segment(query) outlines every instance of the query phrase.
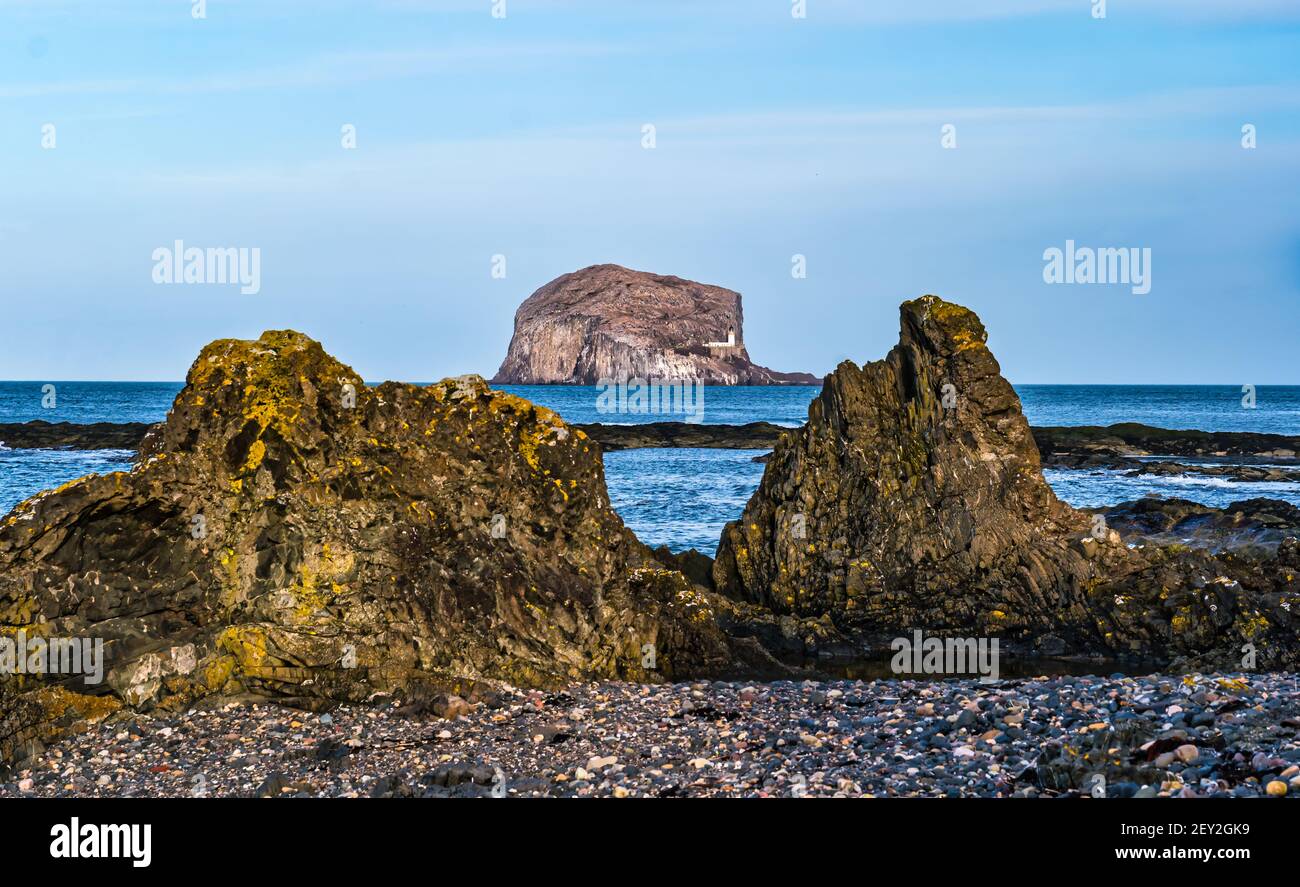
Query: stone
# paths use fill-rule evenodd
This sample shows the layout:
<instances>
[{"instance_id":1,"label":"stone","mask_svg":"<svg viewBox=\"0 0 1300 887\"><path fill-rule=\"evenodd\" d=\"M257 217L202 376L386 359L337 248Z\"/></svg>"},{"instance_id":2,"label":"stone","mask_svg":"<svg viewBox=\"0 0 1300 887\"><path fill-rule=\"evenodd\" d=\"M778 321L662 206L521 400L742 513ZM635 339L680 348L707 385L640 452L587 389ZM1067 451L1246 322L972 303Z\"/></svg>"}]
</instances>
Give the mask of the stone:
<instances>
[{"instance_id":1,"label":"stone","mask_svg":"<svg viewBox=\"0 0 1300 887\"><path fill-rule=\"evenodd\" d=\"M452 694L441 696L434 702L432 707L435 714L446 720L454 720L471 712L473 707L460 696Z\"/></svg>"}]
</instances>

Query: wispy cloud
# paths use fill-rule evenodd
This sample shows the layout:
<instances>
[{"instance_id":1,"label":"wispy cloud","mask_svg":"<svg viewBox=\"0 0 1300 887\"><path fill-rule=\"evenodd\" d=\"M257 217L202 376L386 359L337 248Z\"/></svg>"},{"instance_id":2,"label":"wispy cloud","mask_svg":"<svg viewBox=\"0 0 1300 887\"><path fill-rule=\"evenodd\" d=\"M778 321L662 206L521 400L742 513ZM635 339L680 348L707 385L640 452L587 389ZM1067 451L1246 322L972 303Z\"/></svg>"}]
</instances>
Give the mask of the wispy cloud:
<instances>
[{"instance_id":1,"label":"wispy cloud","mask_svg":"<svg viewBox=\"0 0 1300 887\"><path fill-rule=\"evenodd\" d=\"M1010 19L1054 14L1092 17L1092 0L805 0L806 23L852 23L876 25L954 23L999 19ZM1293 0L1109 0L1108 14L1118 20L1149 14L1207 18L1300 18L1300 6ZM793 0L715 0L706 4L695 0L659 0L642 4L617 3L619 13L648 19L707 20L725 19L737 24L789 20ZM590 16L606 13L610 5L601 0L507 0L507 8L518 17L568 14ZM481 13L489 8L491 0L378 0L387 8L438 13L476 11Z\"/></svg>"},{"instance_id":2,"label":"wispy cloud","mask_svg":"<svg viewBox=\"0 0 1300 887\"><path fill-rule=\"evenodd\" d=\"M556 59L614 56L642 51L633 44L591 41L586 42L512 41L498 43L365 51L330 52L283 64L173 78L167 77L120 78L0 84L0 97L13 99L114 94L174 95L330 87L354 83L413 78L450 70L463 72L483 66L524 68Z\"/></svg>"},{"instance_id":3,"label":"wispy cloud","mask_svg":"<svg viewBox=\"0 0 1300 887\"><path fill-rule=\"evenodd\" d=\"M1052 14L1075 15L1086 18L1092 15L1093 0L905 0L863 3L856 0L816 0L815 6L811 0L809 19L816 17L875 24L957 22L974 20L1005 19ZM1108 0L1107 18L1122 20L1149 14L1204 18L1300 18L1300 5L1291 0Z\"/></svg>"},{"instance_id":4,"label":"wispy cloud","mask_svg":"<svg viewBox=\"0 0 1300 887\"><path fill-rule=\"evenodd\" d=\"M829 23L891 24L948 23L1058 15L1090 17L1093 0L806 0L806 24ZM684 22L725 19L737 24L789 20L793 0L710 0L657 0L653 2L609 4L607 0L505 0L509 18L517 20L557 19L568 16L590 19L611 14L644 19L676 19ZM494 0L274 0L212 0L210 18L221 16L242 20L317 15L330 10L389 12L444 18L451 16L489 16ZM1108 0L1108 17L1117 21L1150 15L1200 19L1300 19L1300 5L1292 0ZM189 19L190 0L169 0L149 3L142 0L0 0L0 10L33 19L73 15L163 22Z\"/></svg>"},{"instance_id":5,"label":"wispy cloud","mask_svg":"<svg viewBox=\"0 0 1300 887\"><path fill-rule=\"evenodd\" d=\"M1213 87L1142 93L1106 101L1033 105L986 105L866 109L781 108L755 112L692 115L653 120L658 131L680 138L703 139L718 137L733 143L746 138L777 135L788 141L821 141L832 137L881 128L952 123L1006 125L1104 121L1148 121L1175 118L1192 119L1225 115L1300 110L1300 86L1243 86L1239 87ZM536 135L624 138L643 123L638 119L559 128Z\"/></svg>"},{"instance_id":6,"label":"wispy cloud","mask_svg":"<svg viewBox=\"0 0 1300 887\"><path fill-rule=\"evenodd\" d=\"M310 158L269 164L141 171L120 183L126 189L214 200L277 194L305 201L347 202L361 212L374 205L423 216L431 206L462 220L503 214L543 219L561 207L567 215L599 215L618 205L649 217L678 197L696 204L767 212L791 199L834 207L850 193L869 194L876 208L1028 201L1064 182L1072 191L1079 181L1136 183L1229 176L1223 152L1237 150L1237 117L1216 137L1190 136L1171 124L1162 138L1109 125L1112 121L1179 119L1300 104L1294 91L1270 88L1194 90L1099 103L1028 106L918 108L865 111L830 109L683 117L656 121L659 146L654 152L640 149L640 121L513 132L499 137L450 137L374 145L363 152L314 153ZM1279 145L1253 159L1251 169L1293 177L1300 169L1300 157ZM963 150L948 153L939 147L939 125L951 122L960 128Z\"/></svg>"}]
</instances>

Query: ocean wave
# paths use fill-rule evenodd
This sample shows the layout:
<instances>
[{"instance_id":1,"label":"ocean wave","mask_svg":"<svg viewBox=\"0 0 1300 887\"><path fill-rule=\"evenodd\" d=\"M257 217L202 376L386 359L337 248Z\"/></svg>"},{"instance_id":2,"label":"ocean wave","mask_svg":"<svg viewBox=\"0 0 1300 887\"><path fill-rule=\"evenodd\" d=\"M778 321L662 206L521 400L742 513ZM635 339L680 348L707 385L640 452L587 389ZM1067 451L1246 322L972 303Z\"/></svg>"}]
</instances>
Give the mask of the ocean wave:
<instances>
[{"instance_id":1,"label":"ocean wave","mask_svg":"<svg viewBox=\"0 0 1300 887\"><path fill-rule=\"evenodd\" d=\"M1259 497L1278 499L1300 505L1300 484L1282 481L1236 481L1226 478L1191 474L1127 476L1127 472L1110 469L1044 469L1044 477L1059 497L1068 504L1082 508L1107 506L1152 495L1186 499L1211 507L1222 508L1236 502Z\"/></svg>"}]
</instances>

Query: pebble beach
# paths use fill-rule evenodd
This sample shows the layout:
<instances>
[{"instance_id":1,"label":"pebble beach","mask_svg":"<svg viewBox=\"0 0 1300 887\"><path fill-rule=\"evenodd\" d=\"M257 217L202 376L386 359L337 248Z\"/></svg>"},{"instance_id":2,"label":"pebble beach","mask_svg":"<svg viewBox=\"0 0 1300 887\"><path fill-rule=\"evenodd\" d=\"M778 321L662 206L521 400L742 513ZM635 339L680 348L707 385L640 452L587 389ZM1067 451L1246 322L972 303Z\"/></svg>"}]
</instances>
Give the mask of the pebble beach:
<instances>
[{"instance_id":1,"label":"pebble beach","mask_svg":"<svg viewBox=\"0 0 1300 887\"><path fill-rule=\"evenodd\" d=\"M395 702L310 712L262 702L229 701L171 716L135 714L53 744L3 777L1 796L202 797L528 797L539 796L652 797L1098 797L1300 797L1300 699L1294 674L1197 675L1133 677L1073 676L1006 679L990 685L971 680L786 681L755 685L713 682L661 685L591 682L553 694L508 690L473 704L454 697L440 701L441 717L404 708Z\"/></svg>"}]
</instances>

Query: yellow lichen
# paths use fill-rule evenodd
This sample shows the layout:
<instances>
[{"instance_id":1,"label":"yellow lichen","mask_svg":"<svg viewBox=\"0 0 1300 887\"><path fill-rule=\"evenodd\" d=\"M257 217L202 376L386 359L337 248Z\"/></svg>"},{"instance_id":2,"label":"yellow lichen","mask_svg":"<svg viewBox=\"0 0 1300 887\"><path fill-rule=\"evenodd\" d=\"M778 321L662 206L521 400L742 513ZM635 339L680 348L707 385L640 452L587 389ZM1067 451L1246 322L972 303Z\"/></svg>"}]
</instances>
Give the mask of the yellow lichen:
<instances>
[{"instance_id":1,"label":"yellow lichen","mask_svg":"<svg viewBox=\"0 0 1300 887\"><path fill-rule=\"evenodd\" d=\"M265 457L266 447L264 443L261 439L257 439L250 445L246 460L241 470L244 472L251 472L256 470L261 464Z\"/></svg>"}]
</instances>

